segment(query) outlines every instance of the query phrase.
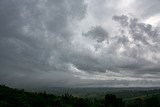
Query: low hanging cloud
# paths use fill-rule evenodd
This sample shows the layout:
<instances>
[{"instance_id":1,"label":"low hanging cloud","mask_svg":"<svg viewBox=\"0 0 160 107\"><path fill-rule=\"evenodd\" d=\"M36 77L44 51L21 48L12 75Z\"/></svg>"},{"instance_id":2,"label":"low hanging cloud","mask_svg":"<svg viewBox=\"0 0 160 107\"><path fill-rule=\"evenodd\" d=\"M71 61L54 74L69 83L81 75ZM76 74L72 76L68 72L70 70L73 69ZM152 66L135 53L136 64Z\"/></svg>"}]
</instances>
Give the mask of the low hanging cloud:
<instances>
[{"instance_id":1,"label":"low hanging cloud","mask_svg":"<svg viewBox=\"0 0 160 107\"><path fill-rule=\"evenodd\" d=\"M133 7L137 1L130 2L124 6L118 7L118 4L124 4L119 1L114 1L109 3L111 4L106 6L104 4L109 2L95 2L79 0L80 1L70 0L29 0L25 1L11 0L0 0L0 23L1 21L0 30L0 83L18 87L64 86L138 86L158 86L160 82L159 77L160 75L159 70L160 58L159 54L160 50L160 46L159 42L160 38L160 29L142 21L141 17L136 18L132 15L128 14L123 14L124 10L129 8L132 3ZM141 5L146 5L143 1L138 4ZM82 27L87 25L88 24L84 32ZM153 13L156 14L156 12L153 8ZM149 17L146 14L144 18ZM94 24L90 22L91 18ZM117 9L115 6L113 4L117 5ZM119 15L115 14L123 13ZM123 11L123 7L125 7Z\"/></svg>"}]
</instances>

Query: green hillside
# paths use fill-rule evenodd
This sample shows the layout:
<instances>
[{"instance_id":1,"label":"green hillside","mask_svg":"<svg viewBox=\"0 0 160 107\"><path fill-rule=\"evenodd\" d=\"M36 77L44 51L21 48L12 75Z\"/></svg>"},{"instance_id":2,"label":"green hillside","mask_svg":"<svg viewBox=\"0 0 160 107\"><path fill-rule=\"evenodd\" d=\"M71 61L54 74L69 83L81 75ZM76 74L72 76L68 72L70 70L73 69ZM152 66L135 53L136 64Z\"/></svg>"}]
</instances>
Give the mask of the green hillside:
<instances>
[{"instance_id":1,"label":"green hillside","mask_svg":"<svg viewBox=\"0 0 160 107\"><path fill-rule=\"evenodd\" d=\"M126 89L126 91L110 93L105 93L102 98L96 97L94 95L94 98L88 97L79 97L73 96L69 94L56 95L54 94L49 94L45 92L27 92L22 89L21 90L10 88L4 85L0 85L0 107L160 107L160 95L159 90L137 91L127 91ZM118 98L123 95L124 93L124 97ZM131 96L134 95L135 93L135 96Z\"/></svg>"}]
</instances>

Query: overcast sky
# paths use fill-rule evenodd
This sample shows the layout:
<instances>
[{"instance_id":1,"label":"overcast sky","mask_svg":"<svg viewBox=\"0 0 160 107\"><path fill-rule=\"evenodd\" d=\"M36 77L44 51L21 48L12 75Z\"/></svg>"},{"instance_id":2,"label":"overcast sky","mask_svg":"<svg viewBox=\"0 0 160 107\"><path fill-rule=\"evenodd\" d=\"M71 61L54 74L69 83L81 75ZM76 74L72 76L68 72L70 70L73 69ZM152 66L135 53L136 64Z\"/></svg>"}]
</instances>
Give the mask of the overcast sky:
<instances>
[{"instance_id":1,"label":"overcast sky","mask_svg":"<svg viewBox=\"0 0 160 107\"><path fill-rule=\"evenodd\" d=\"M0 0L0 84L4 84L15 87L81 87L85 86L90 87L121 87L144 86L160 86L160 5L160 0L83 0L7 0Z\"/></svg>"}]
</instances>

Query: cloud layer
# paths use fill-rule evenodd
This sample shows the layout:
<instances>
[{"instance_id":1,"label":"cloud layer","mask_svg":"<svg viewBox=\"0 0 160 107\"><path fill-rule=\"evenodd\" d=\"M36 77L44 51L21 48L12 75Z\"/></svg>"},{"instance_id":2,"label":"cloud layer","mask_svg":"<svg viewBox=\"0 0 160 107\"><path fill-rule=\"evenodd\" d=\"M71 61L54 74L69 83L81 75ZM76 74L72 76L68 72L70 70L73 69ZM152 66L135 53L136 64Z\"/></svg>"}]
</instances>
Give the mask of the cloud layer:
<instances>
[{"instance_id":1,"label":"cloud layer","mask_svg":"<svg viewBox=\"0 0 160 107\"><path fill-rule=\"evenodd\" d=\"M123 0L119 1L115 0L102 0L98 1L94 0L89 0L85 1L81 0L76 1L74 0L28 0L24 1L14 0L1 0L0 3L0 76L0 83L18 87L31 87L54 86L131 86L159 86L160 80L160 66L159 68L160 60L160 47L159 40L160 42L159 15L159 11L158 0L153 0L152 4L149 0L144 0L140 1L136 0ZM137 11L141 6L141 10Z\"/></svg>"}]
</instances>

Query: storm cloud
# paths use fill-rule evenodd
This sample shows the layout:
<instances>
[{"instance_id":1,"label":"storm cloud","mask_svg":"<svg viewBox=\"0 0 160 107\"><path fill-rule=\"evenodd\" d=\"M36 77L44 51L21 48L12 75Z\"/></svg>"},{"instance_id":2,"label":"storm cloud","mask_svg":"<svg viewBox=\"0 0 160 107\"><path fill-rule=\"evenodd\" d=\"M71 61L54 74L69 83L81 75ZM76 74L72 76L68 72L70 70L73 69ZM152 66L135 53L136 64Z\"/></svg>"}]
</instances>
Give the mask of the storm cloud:
<instances>
[{"instance_id":1,"label":"storm cloud","mask_svg":"<svg viewBox=\"0 0 160 107\"><path fill-rule=\"evenodd\" d=\"M74 86L150 86L159 86L160 80L160 55L159 57L160 49L160 30L159 26L160 20L158 0L151 1L147 0L137 1L139 0L99 0L101 1L93 0L85 0L87 1L79 0L28 0L24 1L14 0L1 0L0 3L0 76L0 83L16 87L37 87L50 86L48 87L57 86L63 87Z\"/></svg>"}]
</instances>

